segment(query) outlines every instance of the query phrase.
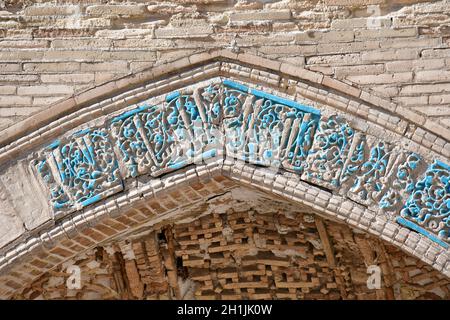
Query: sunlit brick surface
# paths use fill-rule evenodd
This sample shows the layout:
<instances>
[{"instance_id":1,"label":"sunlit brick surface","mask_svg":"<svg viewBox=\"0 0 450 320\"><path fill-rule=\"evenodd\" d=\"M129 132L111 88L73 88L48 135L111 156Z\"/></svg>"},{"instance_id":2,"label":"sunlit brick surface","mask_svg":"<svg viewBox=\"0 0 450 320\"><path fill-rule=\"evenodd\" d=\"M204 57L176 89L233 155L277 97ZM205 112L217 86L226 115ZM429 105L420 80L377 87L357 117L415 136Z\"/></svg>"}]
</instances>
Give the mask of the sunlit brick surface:
<instances>
[{"instance_id":1,"label":"sunlit brick surface","mask_svg":"<svg viewBox=\"0 0 450 320\"><path fill-rule=\"evenodd\" d=\"M239 188L210 199L208 203L200 207L187 209L189 218L177 219L166 225L154 228L145 228L121 238L97 245L47 272L13 296L17 299L244 299L448 299L450 292L450 280L416 259L381 241L342 224L323 219L306 209L297 209L287 203L244 188ZM367 288L367 268L371 265L378 265L381 269L381 289L371 289ZM81 287L77 289L68 289L67 285L70 275L66 269L72 264L81 268ZM30 264L40 264L37 259Z\"/></svg>"}]
</instances>

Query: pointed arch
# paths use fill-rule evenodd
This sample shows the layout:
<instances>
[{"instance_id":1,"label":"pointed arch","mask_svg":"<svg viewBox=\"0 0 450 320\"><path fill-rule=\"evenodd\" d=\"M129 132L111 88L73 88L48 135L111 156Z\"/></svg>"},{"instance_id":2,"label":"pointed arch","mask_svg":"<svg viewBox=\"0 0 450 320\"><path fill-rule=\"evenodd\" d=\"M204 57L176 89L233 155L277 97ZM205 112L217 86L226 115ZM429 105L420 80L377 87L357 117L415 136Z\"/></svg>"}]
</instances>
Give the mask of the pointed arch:
<instances>
[{"instance_id":1,"label":"pointed arch","mask_svg":"<svg viewBox=\"0 0 450 320\"><path fill-rule=\"evenodd\" d=\"M439 135L448 140L447 132L431 126L419 116L349 85L308 70L250 55L221 50L195 55L128 76L81 93L7 130L0 140L0 178L11 187L0 202L13 211L2 217L5 235L0 250L0 268L5 284L12 279L8 271L30 265L27 260L40 250L52 256L58 264L70 255L58 246L78 235L81 230L92 229L106 219L121 217L124 211L169 189L205 176L225 176L309 207L324 215L364 230L397 246L449 276L449 168L444 146L429 142ZM23 222L24 228L8 228L18 221ZM31 205L37 210L29 212Z\"/></svg>"}]
</instances>

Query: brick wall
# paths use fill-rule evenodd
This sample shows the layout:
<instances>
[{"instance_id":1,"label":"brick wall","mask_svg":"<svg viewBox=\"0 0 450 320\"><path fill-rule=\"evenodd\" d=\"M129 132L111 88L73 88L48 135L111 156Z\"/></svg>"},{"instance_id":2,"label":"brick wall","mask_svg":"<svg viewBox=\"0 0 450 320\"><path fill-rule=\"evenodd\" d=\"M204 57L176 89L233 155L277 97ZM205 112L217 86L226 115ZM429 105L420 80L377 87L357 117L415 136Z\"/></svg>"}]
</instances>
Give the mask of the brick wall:
<instances>
[{"instance_id":1,"label":"brick wall","mask_svg":"<svg viewBox=\"0 0 450 320\"><path fill-rule=\"evenodd\" d=\"M80 2L75 0L41 1L18 1L2 0L0 4L0 130L26 118L60 100L106 81L150 67L156 63L173 60L197 52L215 48L230 48L263 56L273 60L286 61L330 76L384 97L423 114L445 127L450 127L450 30L448 26L450 9L448 0L430 2L409 0L373 0L283 1L183 0L166 2L156 1L116 1L112 4L94 0ZM381 16L375 20L367 19L376 14Z\"/></svg>"},{"instance_id":2,"label":"brick wall","mask_svg":"<svg viewBox=\"0 0 450 320\"><path fill-rule=\"evenodd\" d=\"M117 1L113 3L98 0L18 1L0 1L0 129L11 143L0 152L0 160L5 162L31 156L27 152L45 140L59 135L84 121L101 121L101 106L90 114L81 110L63 127L59 126L64 120L55 121L56 127L43 127L45 118L77 110L75 104L85 107L108 95L138 83L137 95L161 95L160 87L142 87L154 72L166 87L185 81L173 72L180 69L194 82L210 73L233 74L264 85L282 89L300 99L306 98L328 107L362 116L402 136L386 135L391 143L405 142L430 157L449 155L450 103L450 54L449 1L292 1L233 1L229 0L181 1ZM440 251L413 233L398 232L397 227L383 220L369 219L371 213L352 203L303 185L298 181L277 176L284 183L279 191L251 168L251 174L233 163L222 171L241 183L254 185L316 208L325 205L331 216L344 217L347 224L378 232L385 239L436 268L432 269L372 237L360 236L347 227L316 219L309 221L304 229L295 222L304 221L304 212L295 214L272 203L266 205L280 211L264 215L259 208L249 207L240 211L235 207L193 220L152 228L152 234L145 236L127 233L130 229L149 232L143 225L172 210L199 215L206 213L208 198L236 185L219 175L207 188L195 183L186 188L179 186L143 207L128 211L127 205L143 195L136 189L40 232L36 227L43 218L32 214L37 207L30 200L14 202L29 223L22 223L13 215L7 198L1 200L7 217L14 217L14 227L5 223L3 228L15 232L11 238L1 239L4 244L0 262L5 268L0 280L0 297L8 297L15 293L17 298L97 297L108 298L170 298L188 295L200 298L319 298L326 294L331 298L391 298L395 297L448 298L448 251ZM90 288L68 293L60 279L69 260L93 271L85 278ZM382 291L368 292L362 280L365 266L380 262L387 273L386 284ZM30 193L24 180L15 181L15 168L3 182L9 193ZM110 107L115 110L139 98L129 96ZM64 110L46 110L53 104L82 92L80 96L57 105ZM343 93L371 104L350 103ZM407 115L425 128L406 125ZM382 114L377 107L390 110L396 103L395 114ZM245 64L257 64L256 68L235 64L232 55ZM14 141L21 131L28 131L33 135ZM145 69L141 76L118 79ZM168 186L175 185L170 177L164 177ZM191 66L210 58L207 65ZM281 74L299 77L299 83ZM138 180L132 184L141 187L146 182ZM376 21L368 17L379 10ZM215 61L212 56L220 56L223 51L222 61ZM308 81L319 84L319 88L309 86ZM374 258L381 255L386 258L381 262ZM298 255L306 260L299 264ZM365 120L359 123L367 130Z\"/></svg>"}]
</instances>

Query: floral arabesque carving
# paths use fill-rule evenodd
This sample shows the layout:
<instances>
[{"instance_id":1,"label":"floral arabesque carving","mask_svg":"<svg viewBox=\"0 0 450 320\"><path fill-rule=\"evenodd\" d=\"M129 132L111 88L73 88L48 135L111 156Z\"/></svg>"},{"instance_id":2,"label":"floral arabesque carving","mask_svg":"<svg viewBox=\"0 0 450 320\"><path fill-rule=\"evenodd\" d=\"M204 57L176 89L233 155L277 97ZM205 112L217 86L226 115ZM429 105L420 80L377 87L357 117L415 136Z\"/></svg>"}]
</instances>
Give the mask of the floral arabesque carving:
<instances>
[{"instance_id":1,"label":"floral arabesque carving","mask_svg":"<svg viewBox=\"0 0 450 320\"><path fill-rule=\"evenodd\" d=\"M354 129L344 117L339 115L323 117L319 110L230 80L226 79L200 87L188 88L168 94L155 105L145 102L132 109L107 119L104 126L80 131L52 144L40 152L32 162L32 166L48 191L50 203L56 213L72 211L94 203L123 189L123 180L145 174L155 177L178 169L190 164L200 163L223 155L260 166L289 171L299 175L301 179L345 196L365 206L373 207L397 217L398 222L423 234L444 246L449 242L449 210L450 206L449 167L440 161L433 163L421 177L424 161L421 156L401 149L377 138Z\"/></svg>"}]
</instances>

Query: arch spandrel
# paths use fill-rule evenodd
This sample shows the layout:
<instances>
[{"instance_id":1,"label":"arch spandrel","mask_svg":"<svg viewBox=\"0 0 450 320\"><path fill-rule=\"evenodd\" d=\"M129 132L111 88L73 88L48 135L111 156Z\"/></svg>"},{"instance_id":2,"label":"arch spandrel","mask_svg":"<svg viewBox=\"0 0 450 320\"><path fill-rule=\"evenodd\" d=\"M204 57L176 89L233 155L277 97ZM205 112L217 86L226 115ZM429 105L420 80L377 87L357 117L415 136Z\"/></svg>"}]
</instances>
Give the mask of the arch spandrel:
<instances>
[{"instance_id":1,"label":"arch spandrel","mask_svg":"<svg viewBox=\"0 0 450 320\"><path fill-rule=\"evenodd\" d=\"M191 164L200 163L214 157L223 155L257 165L294 172L305 181L334 191L360 204L398 215L400 224L406 224L405 220L413 220L417 225L416 229L447 248L448 234L446 215L446 185L447 165L439 160L427 165L423 156L400 148L379 138L356 131L343 116L335 115L326 118L321 115L320 110L252 88L229 79L214 81L202 87L188 88L167 94L160 105L151 105L146 102L138 103L137 107L106 119L104 127L79 130L70 136L55 141L41 152L42 156L32 161L35 172L40 175L50 194L51 203L56 214L65 211L73 211L90 205L123 190L123 180L145 174L156 177ZM441 198L433 198L431 188L439 188ZM428 199L416 199L418 194L428 195ZM423 229L435 232L438 237L432 236Z\"/></svg>"},{"instance_id":2,"label":"arch spandrel","mask_svg":"<svg viewBox=\"0 0 450 320\"><path fill-rule=\"evenodd\" d=\"M411 139L415 126L394 113L389 116L374 108L375 117L363 118L360 114L367 106L358 99L350 99L344 91L340 97L333 89L328 97L321 87L314 100L310 83L299 81L286 88L274 88L273 83L264 83L263 77L250 79L223 72L200 77L199 81L185 80L186 85L168 90L172 86L162 83L162 94L156 95L157 87L150 84L87 108L88 115L83 115L81 110L65 117L71 125L68 130L55 135L55 124L48 125L53 139L41 138L19 162L28 164L27 172L36 183L26 191L30 196L34 191L46 199L51 218L28 229L16 240L9 238L3 244L3 266L10 265L18 253L23 254L27 248L18 251L17 247L46 242L49 234L74 234L68 226L76 220L90 220L84 216L96 215L110 205L118 212L122 201L127 207L145 197L144 189L153 195L171 185L170 178L180 172L187 177L186 168L204 168L209 175L214 171L311 207L318 211L374 234L400 247L444 273L449 274L448 256L450 215L449 168L443 155ZM431 250L439 252L431 258L423 254ZM280 84L284 75L274 73ZM201 171L194 171L193 176L202 176ZM239 65L233 64L237 71L243 72ZM226 62L224 70L234 63ZM14 167L14 162L9 162L9 168Z\"/></svg>"}]
</instances>

